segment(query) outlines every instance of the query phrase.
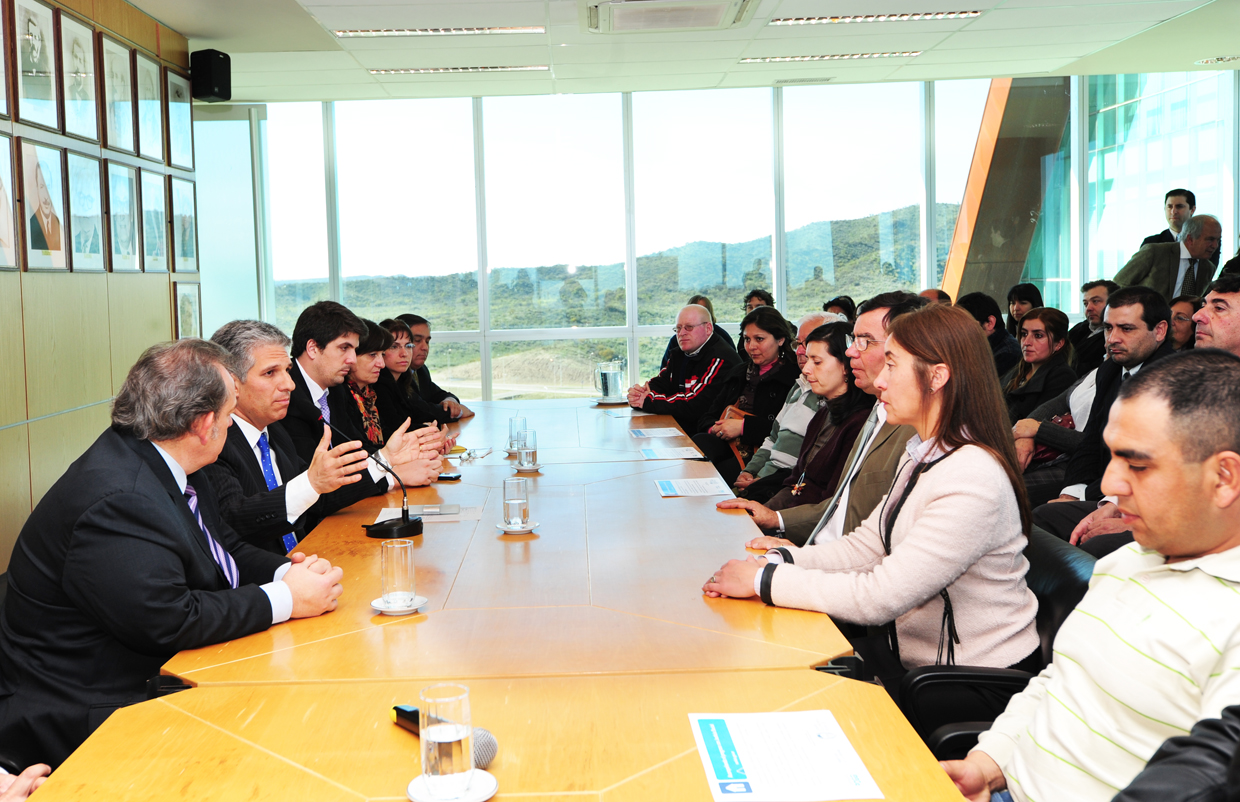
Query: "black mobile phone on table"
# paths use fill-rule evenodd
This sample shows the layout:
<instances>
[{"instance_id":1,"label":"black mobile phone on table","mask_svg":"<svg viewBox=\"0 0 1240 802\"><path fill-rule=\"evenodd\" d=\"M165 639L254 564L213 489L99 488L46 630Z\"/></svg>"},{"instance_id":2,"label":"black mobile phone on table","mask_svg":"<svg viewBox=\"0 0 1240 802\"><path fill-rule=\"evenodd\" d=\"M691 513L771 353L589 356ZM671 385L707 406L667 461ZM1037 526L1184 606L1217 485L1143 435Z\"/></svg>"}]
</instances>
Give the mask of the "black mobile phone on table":
<instances>
[{"instance_id":1,"label":"black mobile phone on table","mask_svg":"<svg viewBox=\"0 0 1240 802\"><path fill-rule=\"evenodd\" d=\"M458 481L462 478L462 474L459 472L445 472L438 475L438 481Z\"/></svg>"}]
</instances>

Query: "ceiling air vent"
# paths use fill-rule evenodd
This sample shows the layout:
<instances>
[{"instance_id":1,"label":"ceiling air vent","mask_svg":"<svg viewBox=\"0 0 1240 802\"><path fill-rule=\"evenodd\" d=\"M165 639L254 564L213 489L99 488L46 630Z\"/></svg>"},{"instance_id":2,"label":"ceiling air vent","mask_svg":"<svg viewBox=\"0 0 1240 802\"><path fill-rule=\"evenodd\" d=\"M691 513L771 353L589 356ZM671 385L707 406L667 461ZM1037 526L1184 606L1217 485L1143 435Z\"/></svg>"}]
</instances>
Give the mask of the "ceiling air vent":
<instances>
[{"instance_id":1,"label":"ceiling air vent","mask_svg":"<svg viewBox=\"0 0 1240 802\"><path fill-rule=\"evenodd\" d=\"M587 26L591 32L608 34L631 33L654 33L663 32L726 29L746 22L756 5L756 0L604 0L587 6L588 19Z\"/></svg>"},{"instance_id":2,"label":"ceiling air vent","mask_svg":"<svg viewBox=\"0 0 1240 802\"><path fill-rule=\"evenodd\" d=\"M806 77L804 78L780 79L775 81L773 86L783 86L803 84L820 84L832 81L832 77Z\"/></svg>"}]
</instances>

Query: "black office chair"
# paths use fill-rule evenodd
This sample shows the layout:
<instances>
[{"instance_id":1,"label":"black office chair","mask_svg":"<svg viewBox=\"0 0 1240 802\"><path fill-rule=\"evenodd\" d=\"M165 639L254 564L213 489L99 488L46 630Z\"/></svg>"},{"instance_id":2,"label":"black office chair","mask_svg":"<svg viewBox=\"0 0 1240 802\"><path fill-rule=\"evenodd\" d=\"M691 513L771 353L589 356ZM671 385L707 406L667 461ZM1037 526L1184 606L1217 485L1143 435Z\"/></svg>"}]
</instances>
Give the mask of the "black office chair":
<instances>
[{"instance_id":1,"label":"black office chair","mask_svg":"<svg viewBox=\"0 0 1240 802\"><path fill-rule=\"evenodd\" d=\"M976 744L977 736L987 729L1012 696L1024 689L1033 675L1025 671L972 666L922 666L909 671L901 682L900 705L907 718L939 760L960 759ZM1025 581L1039 602L1036 625L1040 640L1040 669L1051 662L1053 642L1058 629L1087 591L1095 560L1093 556L1037 527L1033 527L1025 553L1030 565ZM939 712L949 706L951 719L945 722ZM944 704L944 695L951 700L950 706Z\"/></svg>"}]
</instances>

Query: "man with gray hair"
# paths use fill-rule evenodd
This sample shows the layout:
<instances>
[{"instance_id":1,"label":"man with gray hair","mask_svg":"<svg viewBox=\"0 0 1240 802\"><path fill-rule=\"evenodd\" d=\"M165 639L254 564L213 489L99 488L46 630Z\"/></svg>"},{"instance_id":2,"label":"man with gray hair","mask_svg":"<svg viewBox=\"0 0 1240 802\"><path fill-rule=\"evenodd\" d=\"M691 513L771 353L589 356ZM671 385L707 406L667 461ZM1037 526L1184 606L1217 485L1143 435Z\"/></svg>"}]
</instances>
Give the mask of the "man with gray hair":
<instances>
[{"instance_id":1,"label":"man with gray hair","mask_svg":"<svg viewBox=\"0 0 1240 802\"><path fill-rule=\"evenodd\" d=\"M1154 289L1168 301L1182 295L1199 296L1212 281L1217 265L1208 258L1218 249L1221 239L1221 227L1217 219L1210 215L1202 214L1191 217L1183 227L1180 241L1144 245L1115 276L1114 281L1121 287L1140 285Z\"/></svg>"},{"instance_id":2,"label":"man with gray hair","mask_svg":"<svg viewBox=\"0 0 1240 802\"><path fill-rule=\"evenodd\" d=\"M294 551L298 542L326 516L361 499L386 492L389 486L358 440L331 447L331 433L327 427L309 465L301 459L284 428L270 425L286 417L294 384L291 374L290 338L273 325L257 320L236 320L222 326L211 338L234 357L233 371L237 382L237 403L224 447L217 461L204 469L216 488L221 515L244 540L279 555ZM438 475L439 455L432 454L407 466L394 466L407 484L427 484Z\"/></svg>"},{"instance_id":3,"label":"man with gray hair","mask_svg":"<svg viewBox=\"0 0 1240 802\"><path fill-rule=\"evenodd\" d=\"M15 765L60 764L117 708L159 695L159 668L178 652L243 637L293 617L311 617L336 609L343 571L315 555L276 556L243 542L219 515L212 483L202 468L217 459L236 400L229 353L213 342L191 339L152 346L136 362L113 403L112 424L45 494L28 519L13 548L6 601L0 625L0 751Z\"/></svg>"}]
</instances>

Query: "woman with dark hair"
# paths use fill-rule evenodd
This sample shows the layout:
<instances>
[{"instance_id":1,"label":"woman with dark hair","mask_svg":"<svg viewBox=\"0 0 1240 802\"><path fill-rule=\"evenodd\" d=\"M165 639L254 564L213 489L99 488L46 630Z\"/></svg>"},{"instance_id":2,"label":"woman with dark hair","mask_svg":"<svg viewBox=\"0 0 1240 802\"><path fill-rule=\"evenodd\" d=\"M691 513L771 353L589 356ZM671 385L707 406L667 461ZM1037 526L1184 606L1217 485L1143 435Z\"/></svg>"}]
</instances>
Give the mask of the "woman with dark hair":
<instances>
[{"instance_id":1,"label":"woman with dark hair","mask_svg":"<svg viewBox=\"0 0 1240 802\"><path fill-rule=\"evenodd\" d=\"M741 323L742 338L749 361L736 365L725 378L712 407L698 424L701 432L693 437L694 443L713 464L729 486L734 483L744 465L771 431L772 423L782 408L790 389L795 383L799 370L793 346L795 335L789 324L775 308L761 305L748 314Z\"/></svg>"},{"instance_id":2,"label":"woman with dark hair","mask_svg":"<svg viewBox=\"0 0 1240 802\"><path fill-rule=\"evenodd\" d=\"M383 435L387 437L408 418L412 421L411 428L416 429L429 425L446 424L450 419L450 413L442 407L434 405L422 398L413 383L413 372L410 368L413 354L412 332L408 324L399 319L386 319L380 325L392 335L393 340L384 353L384 367L372 388L375 394Z\"/></svg>"},{"instance_id":3,"label":"woman with dark hair","mask_svg":"<svg viewBox=\"0 0 1240 802\"><path fill-rule=\"evenodd\" d=\"M808 425L798 459L781 490L765 503L771 510L782 510L805 504L816 504L834 494L848 454L874 404L874 397L857 388L846 351L851 344L852 323L838 322L820 326L805 338L806 362L801 371L813 393L826 401Z\"/></svg>"},{"instance_id":4,"label":"woman with dark hair","mask_svg":"<svg viewBox=\"0 0 1240 802\"><path fill-rule=\"evenodd\" d=\"M839 314L843 315L850 323L855 323L856 317L856 304L850 296L842 295L831 299L823 305L823 311Z\"/></svg>"},{"instance_id":5,"label":"woman with dark hair","mask_svg":"<svg viewBox=\"0 0 1240 802\"><path fill-rule=\"evenodd\" d=\"M1075 382L1077 377L1071 367L1072 347L1068 339L1069 324L1067 315L1060 310L1048 307L1039 307L1026 312L1019 325L1022 360L1000 379L1011 424L1028 417L1034 409L1058 396Z\"/></svg>"},{"instance_id":6,"label":"woman with dark hair","mask_svg":"<svg viewBox=\"0 0 1240 802\"><path fill-rule=\"evenodd\" d=\"M374 447L381 447L386 440L378 411L376 395L373 388L384 368L384 354L393 341L393 337L388 330L371 320L361 319L369 331L356 348L356 362L349 373L346 384L354 403L348 406L348 413L353 422L364 434L367 441ZM414 426L411 422L411 428L421 428Z\"/></svg>"},{"instance_id":7,"label":"woman with dark hair","mask_svg":"<svg viewBox=\"0 0 1240 802\"><path fill-rule=\"evenodd\" d=\"M1028 283L1020 283L1013 286L1008 293L1009 314L1006 325L1007 331L1014 337L1018 337L1019 327L1019 322L1030 309L1045 306L1040 292L1034 284Z\"/></svg>"},{"instance_id":8,"label":"woman with dark hair","mask_svg":"<svg viewBox=\"0 0 1240 802\"><path fill-rule=\"evenodd\" d=\"M1170 304L1172 314L1170 330L1168 334L1176 351L1184 351L1195 348L1195 325L1192 316L1204 306L1204 298L1190 295L1181 295L1172 300Z\"/></svg>"},{"instance_id":9,"label":"woman with dark hair","mask_svg":"<svg viewBox=\"0 0 1240 802\"><path fill-rule=\"evenodd\" d=\"M934 304L895 319L884 342L886 366L874 383L890 423L911 425L915 428L890 490L872 514L852 533L835 541L799 548L777 538L760 537L747 544L751 549L776 545L763 557L728 561L702 589L708 596L761 597L766 603L827 613L838 620L886 628L886 638L856 641L872 653L866 660L893 690L904 670L915 666L956 663L1037 671L1041 668L1040 643L1035 624L1037 601L1024 580L1029 564L1024 555L1031 516L990 350L978 323L965 310ZM985 700L1001 711L1006 700Z\"/></svg>"}]
</instances>

